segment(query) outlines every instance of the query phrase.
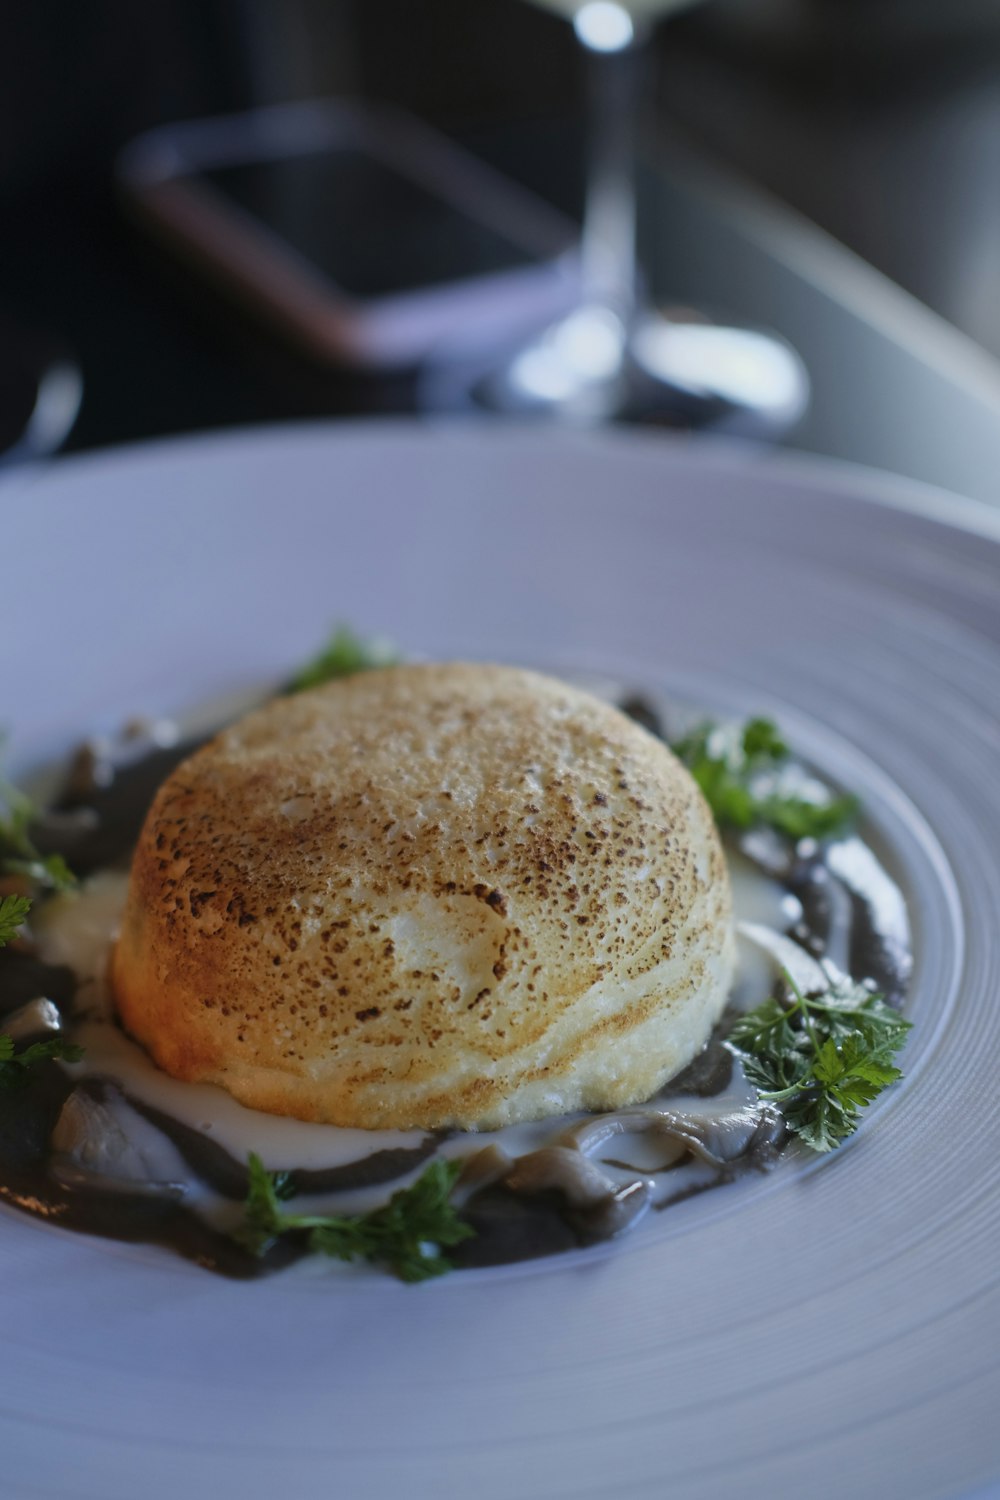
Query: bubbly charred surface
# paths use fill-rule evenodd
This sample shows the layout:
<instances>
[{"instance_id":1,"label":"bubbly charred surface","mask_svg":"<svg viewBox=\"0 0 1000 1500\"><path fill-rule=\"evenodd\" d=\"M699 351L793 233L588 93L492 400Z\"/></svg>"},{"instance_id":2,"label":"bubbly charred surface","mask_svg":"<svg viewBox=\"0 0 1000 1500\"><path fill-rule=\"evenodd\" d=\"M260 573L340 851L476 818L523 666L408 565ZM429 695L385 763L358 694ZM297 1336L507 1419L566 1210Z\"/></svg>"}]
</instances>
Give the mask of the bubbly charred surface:
<instances>
[{"instance_id":1,"label":"bubbly charred surface","mask_svg":"<svg viewBox=\"0 0 1000 1500\"><path fill-rule=\"evenodd\" d=\"M733 963L728 883L723 855L707 807L687 773L662 744L608 705L552 680L513 669L461 664L380 669L267 705L225 732L176 769L157 794L139 842L112 979L122 1020L162 1067L181 1079L217 1082L253 1108L343 1125L370 1127L489 1127L577 1108L605 1108L648 1097L701 1048L724 1004Z\"/></svg>"}]
</instances>

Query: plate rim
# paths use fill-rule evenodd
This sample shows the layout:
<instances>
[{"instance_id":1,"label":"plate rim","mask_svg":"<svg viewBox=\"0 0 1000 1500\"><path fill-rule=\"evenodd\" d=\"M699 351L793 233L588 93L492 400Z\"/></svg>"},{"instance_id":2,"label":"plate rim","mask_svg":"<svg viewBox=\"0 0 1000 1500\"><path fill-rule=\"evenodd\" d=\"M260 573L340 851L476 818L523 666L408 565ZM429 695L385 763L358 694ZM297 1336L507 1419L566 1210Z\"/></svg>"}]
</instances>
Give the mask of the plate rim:
<instances>
[{"instance_id":1,"label":"plate rim","mask_svg":"<svg viewBox=\"0 0 1000 1500\"><path fill-rule=\"evenodd\" d=\"M0 473L0 497L93 467L122 464L203 449L219 449L301 437L356 441L371 433L456 439L509 432L550 444L594 443L669 449L672 454L708 468L773 470L778 479L814 490L817 481L847 497L921 517L951 529L1000 543L1000 506L928 482L843 458L786 447L767 448L747 440L721 435L687 434L646 427L555 427L528 420L478 418L423 418L376 414L359 418L309 417L172 433L66 453Z\"/></svg>"}]
</instances>

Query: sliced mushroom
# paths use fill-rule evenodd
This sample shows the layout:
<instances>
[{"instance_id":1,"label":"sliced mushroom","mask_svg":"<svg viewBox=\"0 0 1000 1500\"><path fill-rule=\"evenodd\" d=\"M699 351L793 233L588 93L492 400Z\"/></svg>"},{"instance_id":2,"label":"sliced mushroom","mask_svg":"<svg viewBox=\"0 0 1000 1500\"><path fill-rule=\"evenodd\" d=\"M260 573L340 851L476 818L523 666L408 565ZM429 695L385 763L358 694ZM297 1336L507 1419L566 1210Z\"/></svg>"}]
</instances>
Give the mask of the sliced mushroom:
<instances>
[{"instance_id":1,"label":"sliced mushroom","mask_svg":"<svg viewBox=\"0 0 1000 1500\"><path fill-rule=\"evenodd\" d=\"M53 1131L51 1171L62 1187L102 1192L139 1194L179 1201L185 1194L185 1185L164 1175L171 1168L169 1144L127 1106L121 1096L109 1088L100 1099L89 1088L78 1087L67 1097Z\"/></svg>"},{"instance_id":2,"label":"sliced mushroom","mask_svg":"<svg viewBox=\"0 0 1000 1500\"><path fill-rule=\"evenodd\" d=\"M545 1147L517 1158L504 1179L506 1186L516 1193L532 1195L554 1190L561 1193L570 1207L587 1208L612 1195L616 1189L616 1183L580 1150L563 1144Z\"/></svg>"},{"instance_id":3,"label":"sliced mushroom","mask_svg":"<svg viewBox=\"0 0 1000 1500\"><path fill-rule=\"evenodd\" d=\"M642 1177L621 1186L603 1172L578 1149L565 1145L546 1146L518 1158L502 1182L505 1187L518 1196L529 1197L555 1192L563 1199L567 1215L588 1241L611 1238L629 1228L646 1212L650 1203L649 1185Z\"/></svg>"},{"instance_id":4,"label":"sliced mushroom","mask_svg":"<svg viewBox=\"0 0 1000 1500\"><path fill-rule=\"evenodd\" d=\"M697 1116L651 1107L625 1110L581 1122L569 1128L559 1139L563 1144L574 1145L586 1156L591 1156L616 1136L654 1134L664 1136L673 1161L681 1148L698 1160L715 1167L726 1167L751 1154L761 1155L769 1144L778 1144L785 1128L780 1112L769 1105L758 1104L720 1114Z\"/></svg>"},{"instance_id":5,"label":"sliced mushroom","mask_svg":"<svg viewBox=\"0 0 1000 1500\"><path fill-rule=\"evenodd\" d=\"M62 1031L63 1027L62 1017L56 1005L47 998L39 997L28 1002L3 1018L2 1030L16 1042L44 1035L55 1035Z\"/></svg>"},{"instance_id":6,"label":"sliced mushroom","mask_svg":"<svg viewBox=\"0 0 1000 1500\"><path fill-rule=\"evenodd\" d=\"M504 1179L514 1164L514 1159L501 1147L495 1143L474 1153L463 1159L461 1174L456 1184L456 1196L460 1202L462 1197L485 1188Z\"/></svg>"},{"instance_id":7,"label":"sliced mushroom","mask_svg":"<svg viewBox=\"0 0 1000 1500\"><path fill-rule=\"evenodd\" d=\"M739 935L767 953L773 960L776 972L786 971L803 994L817 994L825 992L836 979L843 977L831 964L820 963L794 940L762 924L741 921L736 927Z\"/></svg>"}]
</instances>

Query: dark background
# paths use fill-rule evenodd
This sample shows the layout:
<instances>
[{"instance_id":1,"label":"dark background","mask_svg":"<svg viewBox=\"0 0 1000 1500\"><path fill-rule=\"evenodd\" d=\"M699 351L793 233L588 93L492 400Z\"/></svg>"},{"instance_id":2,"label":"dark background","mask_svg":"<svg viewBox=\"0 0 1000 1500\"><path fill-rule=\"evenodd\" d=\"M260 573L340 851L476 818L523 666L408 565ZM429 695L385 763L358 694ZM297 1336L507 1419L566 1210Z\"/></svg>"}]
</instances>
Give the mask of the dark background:
<instances>
[{"instance_id":1,"label":"dark background","mask_svg":"<svg viewBox=\"0 0 1000 1500\"><path fill-rule=\"evenodd\" d=\"M0 332L13 340L24 330L63 342L83 366L85 397L69 446L76 449L163 433L311 414L406 410L412 401L409 383L320 370L233 318L124 221L112 189L112 164L121 145L150 124L320 93L386 99L413 110L566 208L579 209L583 98L577 49L567 23L520 0L44 0L30 5L7 0L0 8ZM712 0L663 24L656 36L655 104L647 125L651 137L677 140L738 172L808 215L992 352L1000 355L1000 10L993 0Z\"/></svg>"}]
</instances>

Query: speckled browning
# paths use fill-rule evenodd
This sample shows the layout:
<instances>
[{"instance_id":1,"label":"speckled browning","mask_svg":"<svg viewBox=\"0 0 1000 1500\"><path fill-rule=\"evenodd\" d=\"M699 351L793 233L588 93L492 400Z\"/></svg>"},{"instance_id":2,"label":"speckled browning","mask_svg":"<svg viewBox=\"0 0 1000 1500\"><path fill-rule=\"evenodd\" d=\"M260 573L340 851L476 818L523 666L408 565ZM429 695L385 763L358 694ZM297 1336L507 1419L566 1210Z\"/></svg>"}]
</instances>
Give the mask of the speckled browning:
<instances>
[{"instance_id":1,"label":"speckled browning","mask_svg":"<svg viewBox=\"0 0 1000 1500\"><path fill-rule=\"evenodd\" d=\"M218 1082L251 1107L349 1127L492 1126L578 1107L607 1108L647 1097L702 1046L725 1001L732 965L730 905L724 860L709 813L688 774L660 743L605 703L536 674L477 664L380 669L270 704L219 736L178 768L158 793L137 847L123 929L113 960L113 982L123 1022L167 1071L181 1079Z\"/></svg>"}]
</instances>

